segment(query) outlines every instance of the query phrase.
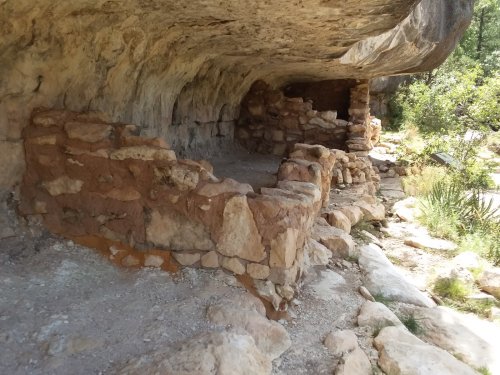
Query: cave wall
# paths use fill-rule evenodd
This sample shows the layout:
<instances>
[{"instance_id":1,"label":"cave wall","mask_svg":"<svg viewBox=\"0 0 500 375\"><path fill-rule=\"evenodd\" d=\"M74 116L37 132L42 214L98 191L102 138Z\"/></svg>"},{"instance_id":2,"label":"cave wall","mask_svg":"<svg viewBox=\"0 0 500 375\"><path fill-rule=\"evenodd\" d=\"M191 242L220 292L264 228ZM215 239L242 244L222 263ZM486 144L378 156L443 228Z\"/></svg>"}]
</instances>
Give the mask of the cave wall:
<instances>
[{"instance_id":1,"label":"cave wall","mask_svg":"<svg viewBox=\"0 0 500 375\"><path fill-rule=\"evenodd\" d=\"M429 69L439 64L453 48L457 39L470 21L472 0L461 1L371 0L366 1L350 0L340 3L326 0L315 0L307 3L278 0L263 2L194 0L189 2L166 0L68 0L63 2L22 0L1 0L0 5L0 189L2 193L20 181L25 166L21 132L28 124L32 110L39 107L99 112L109 121L137 124L141 135L163 137L180 155L197 157L224 151L231 147L231 127L239 115L239 105L253 82L261 78L276 88L291 82L350 78L354 79Z\"/></svg>"}]
</instances>

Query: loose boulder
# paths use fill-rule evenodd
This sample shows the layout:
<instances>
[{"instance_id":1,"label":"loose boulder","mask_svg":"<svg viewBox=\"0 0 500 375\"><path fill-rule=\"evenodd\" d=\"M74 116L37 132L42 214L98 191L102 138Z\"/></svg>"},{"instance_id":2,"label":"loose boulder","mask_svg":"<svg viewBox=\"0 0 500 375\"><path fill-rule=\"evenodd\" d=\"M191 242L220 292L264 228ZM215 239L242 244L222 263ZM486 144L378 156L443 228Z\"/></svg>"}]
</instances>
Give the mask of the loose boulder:
<instances>
[{"instance_id":1,"label":"loose boulder","mask_svg":"<svg viewBox=\"0 0 500 375\"><path fill-rule=\"evenodd\" d=\"M447 352L424 342L405 330L395 327L385 327L374 340L374 344L379 352L379 357L378 364L385 373L393 375L470 375L477 374L474 370Z\"/></svg>"},{"instance_id":2,"label":"loose boulder","mask_svg":"<svg viewBox=\"0 0 500 375\"><path fill-rule=\"evenodd\" d=\"M118 375L143 375L164 374L187 375L239 375L243 374L254 375L266 375L271 373L272 367L270 359L258 349L251 335L233 332L211 332L196 336L178 345L144 355L130 361L127 366L118 371Z\"/></svg>"}]
</instances>

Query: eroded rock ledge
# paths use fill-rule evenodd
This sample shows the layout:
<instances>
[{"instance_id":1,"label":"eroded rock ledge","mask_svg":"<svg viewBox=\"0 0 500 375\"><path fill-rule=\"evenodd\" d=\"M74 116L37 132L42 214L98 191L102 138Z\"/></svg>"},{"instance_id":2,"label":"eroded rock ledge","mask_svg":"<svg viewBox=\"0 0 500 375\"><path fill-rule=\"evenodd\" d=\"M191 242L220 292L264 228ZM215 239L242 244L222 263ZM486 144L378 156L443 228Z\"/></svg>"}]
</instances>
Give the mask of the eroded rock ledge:
<instances>
[{"instance_id":1,"label":"eroded rock ledge","mask_svg":"<svg viewBox=\"0 0 500 375\"><path fill-rule=\"evenodd\" d=\"M200 156L231 148L234 120L238 118L240 101L255 80L262 79L276 88L291 82L344 78L366 79L375 76L419 71L437 66L451 50L470 19L472 0L459 1L373 0L361 2L357 0L339 2L320 0L294 2L275 0L259 4L243 1L213 1L127 0L123 1L71 0L61 2L21 0L2 0L0 6L0 188L9 188L21 178L23 167L21 131L27 124L33 108L40 107L104 112L110 121L138 124L142 135L165 137L180 156Z\"/></svg>"}]
</instances>

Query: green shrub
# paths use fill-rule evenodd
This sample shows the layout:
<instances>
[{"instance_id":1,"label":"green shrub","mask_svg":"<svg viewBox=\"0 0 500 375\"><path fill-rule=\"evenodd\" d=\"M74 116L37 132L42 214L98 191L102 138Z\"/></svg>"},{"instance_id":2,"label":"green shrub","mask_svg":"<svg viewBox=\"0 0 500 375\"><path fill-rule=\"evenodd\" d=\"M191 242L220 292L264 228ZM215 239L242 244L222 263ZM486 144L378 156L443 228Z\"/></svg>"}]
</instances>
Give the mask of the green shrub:
<instances>
[{"instance_id":1,"label":"green shrub","mask_svg":"<svg viewBox=\"0 0 500 375\"><path fill-rule=\"evenodd\" d=\"M400 320L407 329L412 333L416 335L417 335L423 332L423 329L421 325L418 321L414 316L413 314L408 314L410 315L406 315L399 317Z\"/></svg>"},{"instance_id":2,"label":"green shrub","mask_svg":"<svg viewBox=\"0 0 500 375\"><path fill-rule=\"evenodd\" d=\"M389 303L394 302L389 298L380 293L377 294L373 295L374 298L376 302L379 302L387 306Z\"/></svg>"},{"instance_id":3,"label":"green shrub","mask_svg":"<svg viewBox=\"0 0 500 375\"><path fill-rule=\"evenodd\" d=\"M492 375L491 371L486 367L479 367L478 369L477 367L477 372L478 372L483 375Z\"/></svg>"},{"instance_id":4,"label":"green shrub","mask_svg":"<svg viewBox=\"0 0 500 375\"><path fill-rule=\"evenodd\" d=\"M435 282L433 290L437 294L442 297L450 299L454 301L458 301L462 302L466 300L467 296L471 294L472 290L470 286L455 278L440 278Z\"/></svg>"},{"instance_id":5,"label":"green shrub","mask_svg":"<svg viewBox=\"0 0 500 375\"><path fill-rule=\"evenodd\" d=\"M447 177L447 172L446 168L442 167L434 166L426 166L422 168L420 175L412 175L404 177L402 181L404 190L407 195L416 196L424 196L430 193L433 187L437 182L442 180Z\"/></svg>"}]
</instances>

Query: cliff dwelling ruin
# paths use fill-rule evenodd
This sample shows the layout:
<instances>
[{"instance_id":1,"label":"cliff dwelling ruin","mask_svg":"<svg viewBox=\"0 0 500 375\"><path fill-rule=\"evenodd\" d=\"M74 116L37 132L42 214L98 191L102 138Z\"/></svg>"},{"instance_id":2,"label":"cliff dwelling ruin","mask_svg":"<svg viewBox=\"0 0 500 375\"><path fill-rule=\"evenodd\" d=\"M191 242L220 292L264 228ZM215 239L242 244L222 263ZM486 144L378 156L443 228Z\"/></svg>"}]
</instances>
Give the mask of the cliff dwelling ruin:
<instances>
[{"instance_id":1,"label":"cliff dwelling ruin","mask_svg":"<svg viewBox=\"0 0 500 375\"><path fill-rule=\"evenodd\" d=\"M432 69L444 61L470 21L472 1L440 0L301 1L180 1L162 0L86 1L0 0L0 191L3 201L14 200L20 216L78 244L96 248L117 264L128 267L158 267L173 271L181 267L219 268L255 281L258 290L278 311L293 297L303 270L315 261L312 241L326 246L336 256L355 256L355 249L349 230L363 216L368 220L382 220L385 212L375 196L380 177L367 156L381 132L380 122L370 116L370 82L377 77L415 73ZM337 201L333 188L350 188L357 194L357 201Z\"/></svg>"}]
</instances>

